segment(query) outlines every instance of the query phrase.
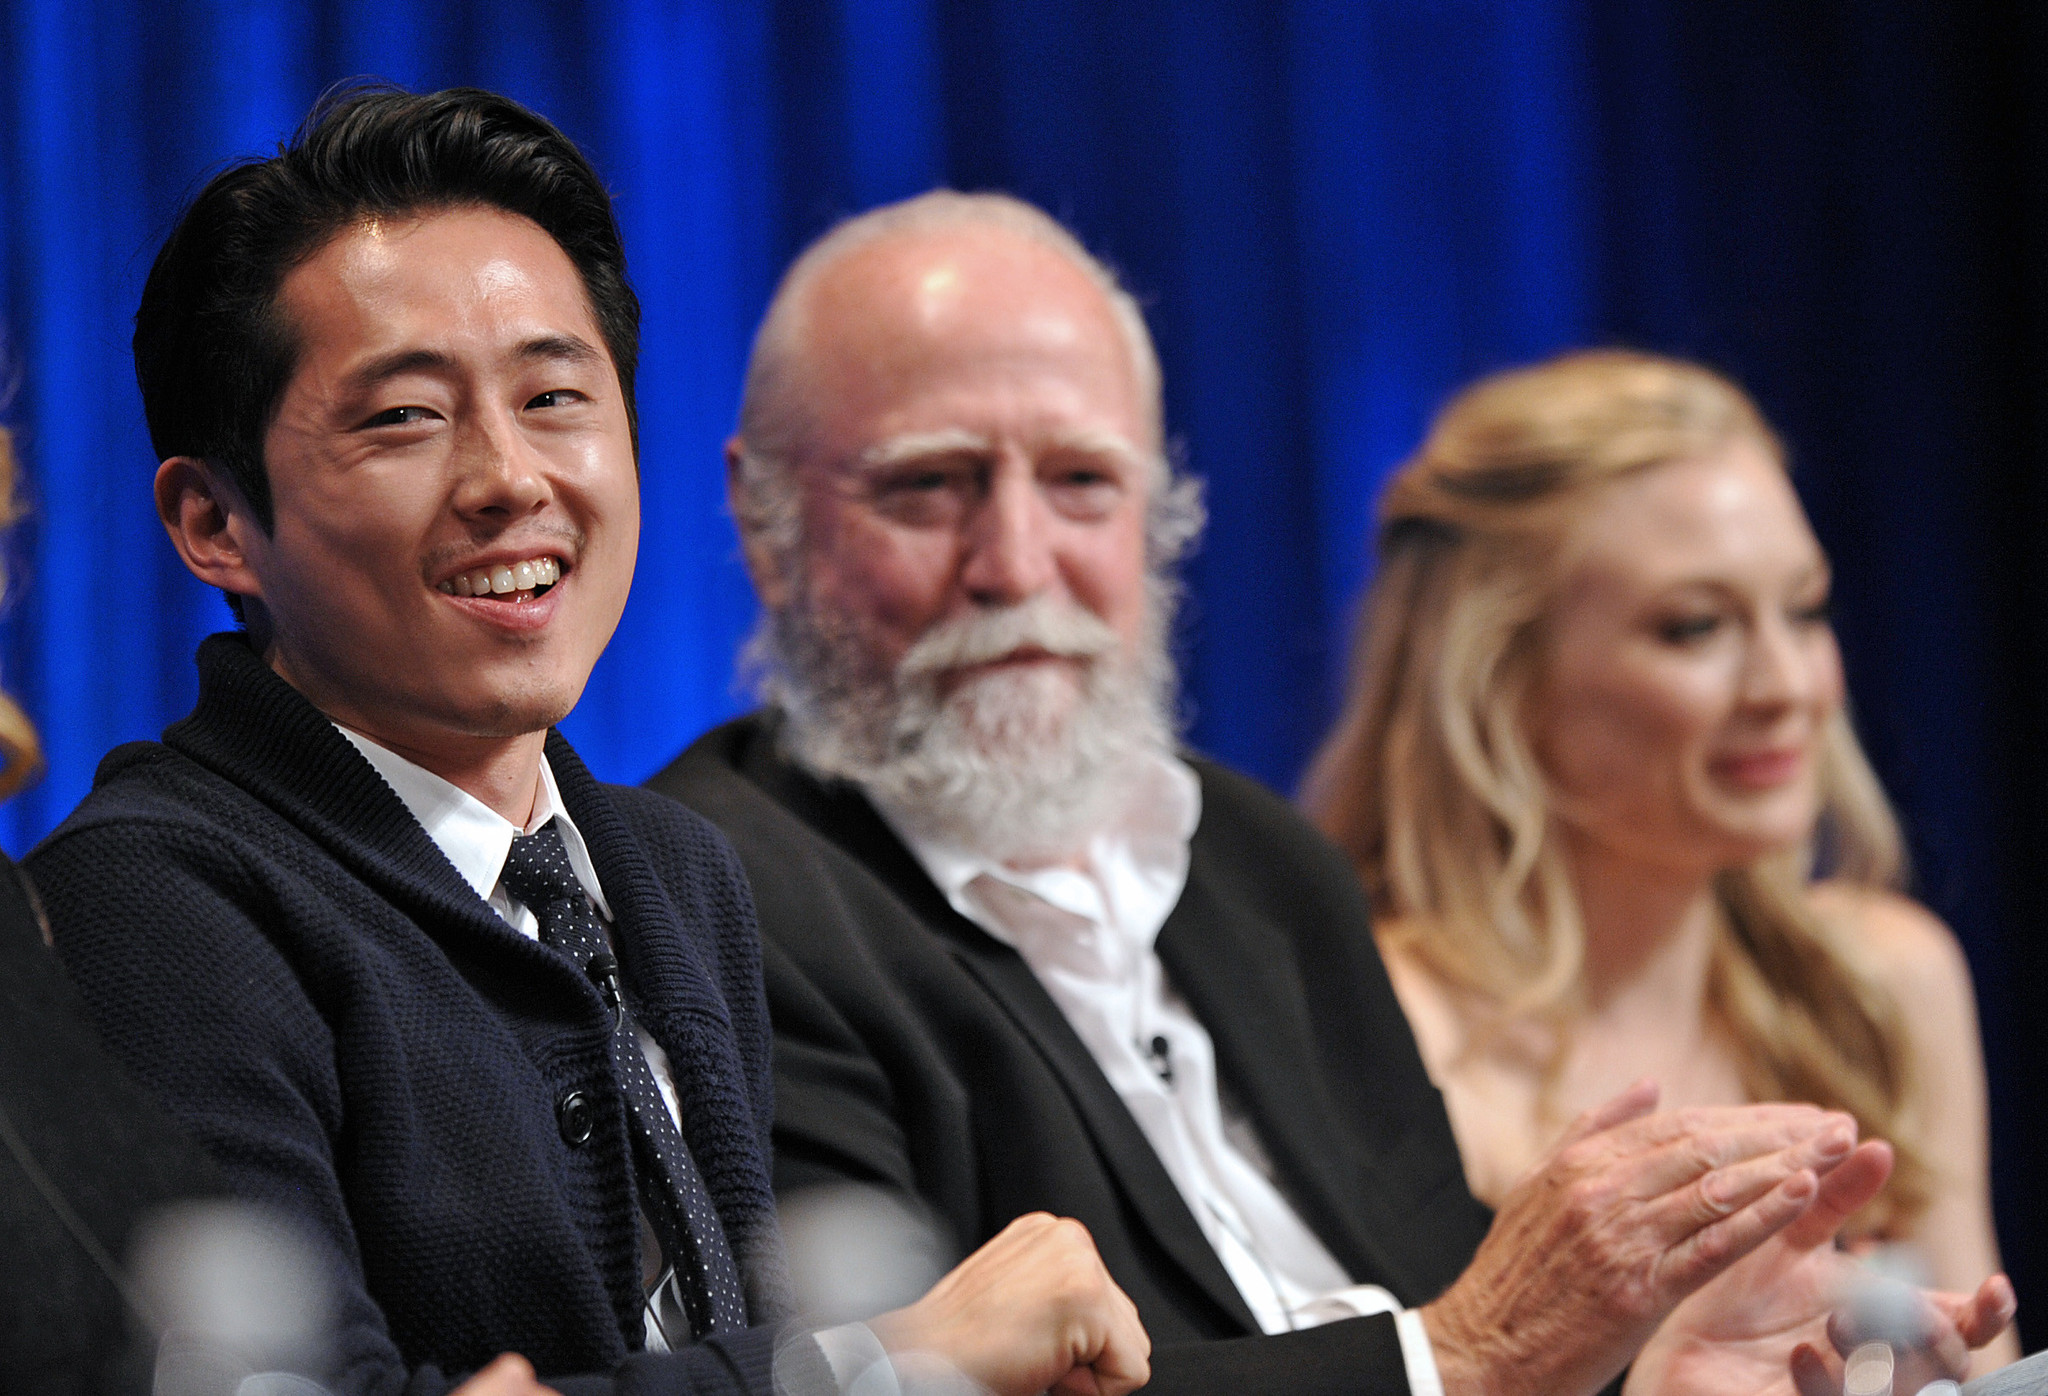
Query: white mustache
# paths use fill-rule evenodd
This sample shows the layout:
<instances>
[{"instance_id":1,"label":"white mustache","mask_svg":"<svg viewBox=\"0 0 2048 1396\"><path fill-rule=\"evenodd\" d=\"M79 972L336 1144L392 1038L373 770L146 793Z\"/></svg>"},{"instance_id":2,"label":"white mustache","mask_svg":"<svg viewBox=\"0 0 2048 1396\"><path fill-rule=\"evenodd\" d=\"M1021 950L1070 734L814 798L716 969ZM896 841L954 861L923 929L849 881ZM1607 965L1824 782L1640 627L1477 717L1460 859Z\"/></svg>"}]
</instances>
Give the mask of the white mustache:
<instances>
[{"instance_id":1,"label":"white mustache","mask_svg":"<svg viewBox=\"0 0 2048 1396\"><path fill-rule=\"evenodd\" d=\"M1101 617L1070 603L1041 596L1012 607L964 616L934 625L910 649L897 666L897 680L927 677L956 669L992 662L1029 648L1060 657L1094 658L1112 654L1120 647L1120 637Z\"/></svg>"}]
</instances>

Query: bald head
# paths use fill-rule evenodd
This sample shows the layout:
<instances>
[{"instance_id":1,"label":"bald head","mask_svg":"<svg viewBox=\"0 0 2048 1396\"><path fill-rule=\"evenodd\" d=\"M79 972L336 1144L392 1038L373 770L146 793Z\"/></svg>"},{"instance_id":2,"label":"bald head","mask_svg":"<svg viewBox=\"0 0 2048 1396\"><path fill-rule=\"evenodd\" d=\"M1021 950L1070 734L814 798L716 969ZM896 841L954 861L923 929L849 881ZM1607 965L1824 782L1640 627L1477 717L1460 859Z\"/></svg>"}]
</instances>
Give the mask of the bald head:
<instances>
[{"instance_id":1,"label":"bald head","mask_svg":"<svg viewBox=\"0 0 2048 1396\"><path fill-rule=\"evenodd\" d=\"M946 346L947 330L979 322L997 332L1036 330L1043 353L1099 363L1105 379L1133 388L1141 420L1131 442L1146 455L1147 549L1155 566L1173 562L1202 528L1199 484L1174 477L1164 452L1159 364L1140 309L1111 272L1058 223L1028 203L1000 194L962 194L942 190L867 212L838 226L807 249L785 273L755 338L736 435L728 445L730 499L747 545L750 569L772 607L774 583L763 564L788 571L803 531L798 468L822 457L822 429L857 394L900 392L917 379L919 345L929 356L971 349L971 333ZM1055 302L1072 334L1062 342L1047 308ZM870 365L888 372L844 372Z\"/></svg>"},{"instance_id":2,"label":"bald head","mask_svg":"<svg viewBox=\"0 0 2048 1396\"><path fill-rule=\"evenodd\" d=\"M1116 801L1127 758L1170 746L1171 667L1164 646L1175 591L1165 568L1200 524L1195 485L1173 479L1162 449L1157 365L1135 305L1059 225L1012 199L936 194L856 219L830 235L792 266L757 337L739 434L728 447L733 501L765 616L756 651L797 753L815 769L856 780L905 819L935 818L977 846L1060 843Z\"/></svg>"},{"instance_id":3,"label":"bald head","mask_svg":"<svg viewBox=\"0 0 2048 1396\"><path fill-rule=\"evenodd\" d=\"M948 404L967 381L1001 383L1003 390L1048 416L1089 395L1127 446L1155 459L1160 446L1152 405L1109 300L1092 280L1056 251L1000 228L970 225L900 233L868 242L821 268L798 293L785 383L805 422L794 458L841 458L847 450L886 439L914 424L920 431L948 427Z\"/></svg>"},{"instance_id":4,"label":"bald head","mask_svg":"<svg viewBox=\"0 0 2048 1396\"><path fill-rule=\"evenodd\" d=\"M936 249L952 238L993 248L1007 244L1048 254L1011 269L1029 275L1036 270L1077 275L1096 290L1117 332L1147 410L1155 449L1163 434L1158 361L1140 309L1107 266L1092 256L1068 230L1036 207L1006 195L938 190L848 219L812 244L786 271L757 332L747 374L738 435L753 452L790 460L802 454L810 395L803 375L810 353L846 322L831 320L827 308L848 309L845 298L830 294L843 272L852 272L852 283L871 293L912 288L861 282L859 264L892 249L912 260L918 248Z\"/></svg>"}]
</instances>

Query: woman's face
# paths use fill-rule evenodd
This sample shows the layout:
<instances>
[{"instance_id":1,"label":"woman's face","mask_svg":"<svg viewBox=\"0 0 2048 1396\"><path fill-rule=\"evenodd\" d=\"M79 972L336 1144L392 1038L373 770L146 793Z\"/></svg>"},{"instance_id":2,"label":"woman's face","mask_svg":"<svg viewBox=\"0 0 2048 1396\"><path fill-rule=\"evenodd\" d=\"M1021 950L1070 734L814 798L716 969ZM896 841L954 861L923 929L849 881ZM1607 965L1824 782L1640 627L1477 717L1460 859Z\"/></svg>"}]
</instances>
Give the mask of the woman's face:
<instances>
[{"instance_id":1,"label":"woman's face","mask_svg":"<svg viewBox=\"0 0 2048 1396\"><path fill-rule=\"evenodd\" d=\"M1827 615L1829 568L1783 470L1758 443L1743 440L1705 457L1659 465L1625 477L1598 493L1566 541L1572 564L1546 622L1543 657L1533 696L1531 732L1565 826L1580 839L1607 851L1689 872L1710 873L1798 843L1809 834L1818 813L1822 733L1844 697L1840 658Z\"/></svg>"}]
</instances>

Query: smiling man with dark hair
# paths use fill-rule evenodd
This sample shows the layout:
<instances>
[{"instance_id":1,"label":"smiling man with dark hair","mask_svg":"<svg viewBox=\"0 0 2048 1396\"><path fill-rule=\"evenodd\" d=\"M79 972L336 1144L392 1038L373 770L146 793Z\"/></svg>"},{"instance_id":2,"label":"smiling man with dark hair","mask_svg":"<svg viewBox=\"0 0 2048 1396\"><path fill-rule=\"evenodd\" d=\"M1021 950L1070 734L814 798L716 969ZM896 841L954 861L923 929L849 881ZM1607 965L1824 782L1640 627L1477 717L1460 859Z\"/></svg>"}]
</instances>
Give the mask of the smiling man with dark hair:
<instances>
[{"instance_id":1,"label":"smiling man with dark hair","mask_svg":"<svg viewBox=\"0 0 2048 1396\"><path fill-rule=\"evenodd\" d=\"M751 900L734 858L710 826L657 796L598 784L553 727L574 705L627 600L639 525L631 388L638 318L609 204L593 171L560 132L507 100L471 90L419 96L377 89L331 104L276 158L227 170L201 193L153 266L137 322L136 357L156 447L158 511L186 567L234 600L247 628L201 646L199 705L162 740L114 751L82 806L29 857L64 959L109 1046L214 1155L235 1191L296 1216L324 1247L338 1274L340 1331L325 1382L340 1392L438 1392L508 1348L576 1392L829 1391L899 1350L932 1352L997 1392L1035 1393L1065 1378L1116 1396L1145 1378L1145 1335L1075 1223L1027 1217L910 1307L812 1339L782 1327L790 1303L770 1185L768 1037Z\"/></svg>"}]
</instances>

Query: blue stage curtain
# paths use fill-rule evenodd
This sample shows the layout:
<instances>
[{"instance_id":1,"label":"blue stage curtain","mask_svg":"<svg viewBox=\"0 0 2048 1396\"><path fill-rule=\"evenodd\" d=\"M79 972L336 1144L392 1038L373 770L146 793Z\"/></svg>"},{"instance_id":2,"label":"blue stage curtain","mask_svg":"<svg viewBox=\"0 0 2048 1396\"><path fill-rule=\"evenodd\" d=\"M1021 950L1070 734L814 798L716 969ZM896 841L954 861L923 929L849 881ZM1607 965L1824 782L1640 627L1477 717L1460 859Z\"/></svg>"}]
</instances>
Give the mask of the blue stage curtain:
<instances>
[{"instance_id":1,"label":"blue stage curtain","mask_svg":"<svg viewBox=\"0 0 2048 1396\"><path fill-rule=\"evenodd\" d=\"M720 443L730 429L748 335L782 262L837 217L939 184L1010 189L1051 208L1118 268L1148 307L1166 369L1169 425L1209 490L1213 526L1193 563L1182 640L1192 741L1286 790L1334 710L1376 489L1450 390L1475 374L1573 344L1621 341L1704 356L1743 377L1786 431L1809 505L1838 566L1841 627L1863 728L1913 830L1926 896L1960 931L1979 974L1997 1099L2002 1229L2023 1294L2048 1277L2028 1159L2041 1156L2045 1087L2023 1066L2048 1044L2015 990L2048 969L2030 913L2047 896L2048 652L2039 642L2048 419L2048 152L2041 137L2048 45L2038 7L1651 0L1028 0L331 0L295 6L247 0L0 0L0 326L35 512L16 537L0 674L45 730L51 775L0 813L0 842L17 852L63 817L111 744L152 735L192 701L192 646L227 613L181 571L150 511L150 453L127 359L128 320L154 247L197 182L226 159L272 147L330 82L368 73L420 88L478 83L534 104L585 145L615 191L647 320L641 387L645 523L638 583L620 631L567 730L603 776L636 781L711 723L744 707L731 660L754 615L722 499Z\"/></svg>"},{"instance_id":2,"label":"blue stage curtain","mask_svg":"<svg viewBox=\"0 0 2048 1396\"><path fill-rule=\"evenodd\" d=\"M1601 176L1592 222L1600 229L1600 335L1709 359L1748 383L1788 441L1798 486L1835 566L1836 617L1860 730L1909 830L1919 894L1959 932L1973 965L1987 1044L1999 1232L2016 1285L2037 1312L2048 1283L2048 1198L2038 1161L2048 1149L2048 1083L2035 1067L2048 1044L2034 996L2048 971L2039 910L2048 900L2048 648L2042 642L2048 576L2048 11L2036 4L1750 3L1695 5L1595 0L1588 25ZM2023 1317L2022 1333L2038 1348L2048 1327Z\"/></svg>"},{"instance_id":3,"label":"blue stage curtain","mask_svg":"<svg viewBox=\"0 0 2048 1396\"><path fill-rule=\"evenodd\" d=\"M63 3L7 0L0 213L8 351L36 512L19 536L3 675L44 727L52 773L0 815L0 841L22 848L75 804L108 746L153 734L191 702L193 643L227 619L218 600L190 582L159 535L146 486L153 465L127 361L128 319L155 245L196 183L230 157L273 148L325 86L368 73L420 88L469 82L505 91L547 113L585 145L616 192L647 325L641 397L646 514L639 582L621 630L568 729L601 773L634 780L743 701L730 660L753 615L722 500L719 444L730 429L747 337L782 262L837 217L939 184L1010 188L1055 210L1124 273L1151 310L1167 367L1169 419L1192 467L1209 478L1215 527L1190 569L1188 706L1196 742L1286 788L1332 710L1375 487L1449 388L1473 373L1584 339L1595 330L1585 36L1568 8L1507 4L930 4L923 0L845 0L836 4L491 3Z\"/></svg>"},{"instance_id":4,"label":"blue stage curtain","mask_svg":"<svg viewBox=\"0 0 2048 1396\"><path fill-rule=\"evenodd\" d=\"M311 7L263 2L77 4L8 0L0 52L0 215L7 365L20 386L8 418L20 431L34 511L18 538L1 678L41 724L52 766L47 779L1 812L6 845L19 850L54 824L85 791L98 758L115 742L152 736L193 701L196 639L230 623L222 602L185 576L154 520L148 485L153 467L127 347L133 309L156 246L197 184L229 158L274 149L326 86L368 73L421 89L466 83L503 90L547 113L586 146L614 189L647 319L641 406L645 529L638 585L617 639L570 726L598 770L625 780L646 775L689 735L738 706L729 659L749 626L752 603L723 506L719 444L731 426L745 347L782 255L774 214L774 20L766 5L681 6L630 0L568 7L531 0L439 5L370 0Z\"/></svg>"}]
</instances>

